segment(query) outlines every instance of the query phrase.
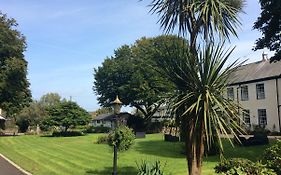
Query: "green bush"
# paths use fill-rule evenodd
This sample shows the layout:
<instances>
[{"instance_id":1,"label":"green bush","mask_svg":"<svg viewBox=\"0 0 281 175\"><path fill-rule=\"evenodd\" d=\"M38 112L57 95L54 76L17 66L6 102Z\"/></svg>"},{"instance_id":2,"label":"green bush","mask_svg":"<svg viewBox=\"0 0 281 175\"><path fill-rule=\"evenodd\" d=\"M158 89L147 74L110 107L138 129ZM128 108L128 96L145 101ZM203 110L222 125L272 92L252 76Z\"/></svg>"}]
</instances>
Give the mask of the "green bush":
<instances>
[{"instance_id":1,"label":"green bush","mask_svg":"<svg viewBox=\"0 0 281 175\"><path fill-rule=\"evenodd\" d=\"M88 126L84 132L87 133L108 133L109 132L111 128L103 126L98 126L96 127L92 126Z\"/></svg>"},{"instance_id":2,"label":"green bush","mask_svg":"<svg viewBox=\"0 0 281 175\"><path fill-rule=\"evenodd\" d=\"M108 135L102 135L104 136L99 136L96 143L99 144L104 144L108 143Z\"/></svg>"},{"instance_id":3,"label":"green bush","mask_svg":"<svg viewBox=\"0 0 281 175\"><path fill-rule=\"evenodd\" d=\"M265 163L268 167L273 169L278 175L281 175L281 142L280 140L276 140L278 141L273 145L265 150L264 154L263 155L263 163Z\"/></svg>"},{"instance_id":4,"label":"green bush","mask_svg":"<svg viewBox=\"0 0 281 175\"><path fill-rule=\"evenodd\" d=\"M23 133L27 132L28 128L30 124L30 121L26 119L22 118L19 118L16 122L17 127L18 125L19 132Z\"/></svg>"},{"instance_id":5,"label":"green bush","mask_svg":"<svg viewBox=\"0 0 281 175\"><path fill-rule=\"evenodd\" d=\"M218 164L215 168L215 172L218 173L220 173L228 175L276 175L276 173L274 173L272 169L269 169L264 165L259 162L257 162L255 163L247 159L239 158L231 158L233 159L225 160L224 160Z\"/></svg>"},{"instance_id":6,"label":"green bush","mask_svg":"<svg viewBox=\"0 0 281 175\"><path fill-rule=\"evenodd\" d=\"M163 130L164 124L165 123L159 122L150 122L146 124L146 133L150 134L155 133L159 133Z\"/></svg>"},{"instance_id":7,"label":"green bush","mask_svg":"<svg viewBox=\"0 0 281 175\"><path fill-rule=\"evenodd\" d=\"M78 131L65 131L67 132L61 131L54 131L52 134L53 137L66 137L79 136L83 136L84 134L82 132Z\"/></svg>"},{"instance_id":8,"label":"green bush","mask_svg":"<svg viewBox=\"0 0 281 175\"><path fill-rule=\"evenodd\" d=\"M126 126L120 126L118 127L109 133L108 138L108 142L110 146L116 145L118 150L120 151L124 151L129 149L133 144L134 142L135 136L132 130Z\"/></svg>"},{"instance_id":9,"label":"green bush","mask_svg":"<svg viewBox=\"0 0 281 175\"><path fill-rule=\"evenodd\" d=\"M145 131L145 119L143 117L139 116L132 115L130 116L129 117L127 121L127 125L128 127L133 129L136 132L140 132Z\"/></svg>"},{"instance_id":10,"label":"green bush","mask_svg":"<svg viewBox=\"0 0 281 175\"><path fill-rule=\"evenodd\" d=\"M163 167L160 162L161 161L155 161L154 163L150 163L144 160L143 160L140 165L137 162L138 171L139 171L137 175L164 175L163 168L164 170L165 164Z\"/></svg>"}]
</instances>

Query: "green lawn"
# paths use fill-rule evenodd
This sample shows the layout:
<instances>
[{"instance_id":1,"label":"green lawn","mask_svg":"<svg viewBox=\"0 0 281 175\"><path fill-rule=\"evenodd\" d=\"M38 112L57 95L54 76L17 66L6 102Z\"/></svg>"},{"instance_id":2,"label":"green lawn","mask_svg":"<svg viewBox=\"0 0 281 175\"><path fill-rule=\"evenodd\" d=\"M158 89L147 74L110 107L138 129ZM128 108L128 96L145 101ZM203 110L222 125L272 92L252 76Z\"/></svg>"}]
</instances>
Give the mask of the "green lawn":
<instances>
[{"instance_id":1,"label":"green lawn","mask_svg":"<svg viewBox=\"0 0 281 175\"><path fill-rule=\"evenodd\" d=\"M51 137L29 136L5 137L0 137L0 153L6 156L28 171L36 175L107 175L111 174L112 168L112 159L113 153L112 148L104 144L95 144L95 141L99 135L97 134L86 135L88 136L75 137L55 138ZM118 173L124 175L132 175L137 173L136 161L144 160L159 160L166 164L165 170L174 175L181 175L186 174L187 167L185 157L180 153L181 147L180 143L174 143L164 142L161 134L146 135L148 136L144 139L137 139L135 144L131 150L118 154ZM226 157L244 157L252 160L256 160L267 146L243 147L237 147L233 148L228 144L225 145ZM218 156L211 156L206 158L203 164L203 175L214 174L213 168L218 161Z\"/></svg>"}]
</instances>

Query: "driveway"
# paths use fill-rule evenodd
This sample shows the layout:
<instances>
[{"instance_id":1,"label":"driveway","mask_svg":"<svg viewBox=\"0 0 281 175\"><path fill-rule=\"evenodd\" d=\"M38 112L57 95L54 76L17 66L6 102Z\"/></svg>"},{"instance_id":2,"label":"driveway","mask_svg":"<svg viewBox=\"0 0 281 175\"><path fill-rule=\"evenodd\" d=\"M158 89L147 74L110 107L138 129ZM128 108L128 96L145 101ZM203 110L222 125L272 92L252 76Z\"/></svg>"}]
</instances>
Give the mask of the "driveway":
<instances>
[{"instance_id":1,"label":"driveway","mask_svg":"<svg viewBox=\"0 0 281 175\"><path fill-rule=\"evenodd\" d=\"M31 175L30 173L26 173L22 172L25 170L18 170L21 168L16 168L17 165L13 165L13 163L8 161L4 156L0 154L0 175Z\"/></svg>"}]
</instances>

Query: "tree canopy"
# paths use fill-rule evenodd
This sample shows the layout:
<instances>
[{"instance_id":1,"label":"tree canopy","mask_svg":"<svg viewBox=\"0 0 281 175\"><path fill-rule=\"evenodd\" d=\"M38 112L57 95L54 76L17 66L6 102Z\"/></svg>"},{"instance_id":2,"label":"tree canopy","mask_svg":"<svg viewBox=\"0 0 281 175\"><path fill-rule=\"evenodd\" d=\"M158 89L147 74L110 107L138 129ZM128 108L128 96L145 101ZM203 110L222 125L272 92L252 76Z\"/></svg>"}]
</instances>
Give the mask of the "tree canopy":
<instances>
[{"instance_id":1,"label":"tree canopy","mask_svg":"<svg viewBox=\"0 0 281 175\"><path fill-rule=\"evenodd\" d=\"M273 60L281 60L281 7L281 1L279 0L259 0L261 7L262 12L261 13L257 20L254 24L253 29L257 29L261 32L263 36L261 38L257 39L255 45L254 50L263 49L263 48L267 48L271 51L275 51L275 55L270 59Z\"/></svg>"},{"instance_id":2,"label":"tree canopy","mask_svg":"<svg viewBox=\"0 0 281 175\"><path fill-rule=\"evenodd\" d=\"M71 127L75 128L78 125L86 125L90 120L90 114L76 103L71 101L63 101L59 103L51 106L47 108L47 112L50 117L46 118L42 123L44 127L48 126L52 126L63 127L65 132Z\"/></svg>"},{"instance_id":3,"label":"tree canopy","mask_svg":"<svg viewBox=\"0 0 281 175\"><path fill-rule=\"evenodd\" d=\"M172 44L181 45L185 44L185 40L176 36L161 36L153 38L142 38L138 40L131 46L125 45L115 50L114 56L105 59L101 66L94 70L94 77L95 79L93 88L97 95L99 103L103 106L109 106L111 101L113 101L117 94L120 98L124 105L132 106L136 108L148 119L153 115L162 103L161 100L173 89L173 85L157 71L157 67L155 61L157 57L160 57L162 52L169 50Z\"/></svg>"},{"instance_id":4,"label":"tree canopy","mask_svg":"<svg viewBox=\"0 0 281 175\"><path fill-rule=\"evenodd\" d=\"M150 5L151 9L150 12L155 13L159 15L159 21L160 25L167 33L172 32L176 29L180 35L185 36L189 35L189 40L191 51L195 52L197 45L198 36L201 35L204 40L212 41L216 38L216 34L219 34L219 38L223 39L227 38L231 35L237 36L236 30L241 24L238 17L238 13L241 12L244 5L244 0L152 0Z\"/></svg>"},{"instance_id":5,"label":"tree canopy","mask_svg":"<svg viewBox=\"0 0 281 175\"><path fill-rule=\"evenodd\" d=\"M15 29L17 25L16 21L12 18L10 19L4 14L0 13L0 108L6 111L7 116L11 116L21 110L23 107L28 105L31 100L31 93L29 89L29 83L27 77L27 62L24 58L24 52L26 48L25 38L19 31Z\"/></svg>"},{"instance_id":6,"label":"tree canopy","mask_svg":"<svg viewBox=\"0 0 281 175\"><path fill-rule=\"evenodd\" d=\"M44 106L50 106L55 105L61 102L61 97L58 93L54 93L50 92L52 93L48 93L44 95L40 98L39 103L40 103Z\"/></svg>"}]
</instances>

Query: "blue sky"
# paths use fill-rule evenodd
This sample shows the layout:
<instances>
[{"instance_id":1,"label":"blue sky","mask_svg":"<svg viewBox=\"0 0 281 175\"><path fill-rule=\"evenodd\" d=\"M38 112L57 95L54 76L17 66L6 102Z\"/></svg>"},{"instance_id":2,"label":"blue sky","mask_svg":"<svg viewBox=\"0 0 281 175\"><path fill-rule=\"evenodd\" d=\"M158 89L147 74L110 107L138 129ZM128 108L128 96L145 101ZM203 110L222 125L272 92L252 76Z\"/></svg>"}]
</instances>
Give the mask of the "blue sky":
<instances>
[{"instance_id":1,"label":"blue sky","mask_svg":"<svg viewBox=\"0 0 281 175\"><path fill-rule=\"evenodd\" d=\"M152 0L145 0L140 2L136 0L82 0L84 1L70 0L0 0L0 10L7 15L16 19L19 25L18 28L26 38L28 47L25 53L25 57L28 62L28 77L30 81L32 94L34 99L38 99L43 95L49 92L57 92L63 97L69 99L70 97L80 105L90 111L96 110L99 106L92 88L93 84L93 69L100 66L106 56L111 56L114 50L124 44L131 44L136 40L143 36L150 37L164 34L157 23L157 16L148 13L149 9L147 6ZM231 60L241 58L242 60L247 59L251 62L256 61L261 59L261 55L264 50L253 52L252 48L256 39L262 35L258 31L252 31L253 24L260 13L260 8L257 0L246 0L245 14L240 15L242 23L241 29L238 30L239 39L233 38L230 46L236 46Z\"/></svg>"}]
</instances>

